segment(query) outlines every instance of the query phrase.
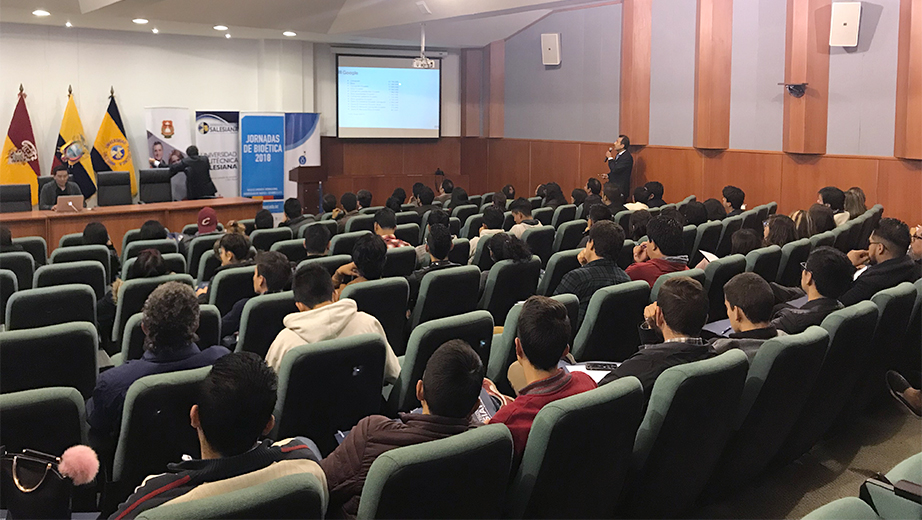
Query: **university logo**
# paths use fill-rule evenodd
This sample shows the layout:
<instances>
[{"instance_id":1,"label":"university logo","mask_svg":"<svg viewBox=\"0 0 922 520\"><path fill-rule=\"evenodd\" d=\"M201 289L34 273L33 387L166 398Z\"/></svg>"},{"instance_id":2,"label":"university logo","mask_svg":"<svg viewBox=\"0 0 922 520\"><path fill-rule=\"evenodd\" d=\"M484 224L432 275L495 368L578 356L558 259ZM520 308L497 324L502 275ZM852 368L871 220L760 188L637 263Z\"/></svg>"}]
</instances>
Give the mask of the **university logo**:
<instances>
[{"instance_id":1,"label":"university logo","mask_svg":"<svg viewBox=\"0 0 922 520\"><path fill-rule=\"evenodd\" d=\"M209 124L206 122L201 122L198 126L198 131L202 134L208 134L210 129Z\"/></svg>"},{"instance_id":2,"label":"university logo","mask_svg":"<svg viewBox=\"0 0 922 520\"><path fill-rule=\"evenodd\" d=\"M303 166L304 164L305 166L307 161L305 155L301 155L298 159L299 164Z\"/></svg>"},{"instance_id":3,"label":"university logo","mask_svg":"<svg viewBox=\"0 0 922 520\"><path fill-rule=\"evenodd\" d=\"M120 145L115 145L110 148L110 156L113 161L117 162L122 160L125 156L125 148Z\"/></svg>"},{"instance_id":4,"label":"university logo","mask_svg":"<svg viewBox=\"0 0 922 520\"><path fill-rule=\"evenodd\" d=\"M13 148L9 151L8 160L8 164L19 164L28 163L37 159L37 151L33 143L25 139L21 144L20 148Z\"/></svg>"}]
</instances>

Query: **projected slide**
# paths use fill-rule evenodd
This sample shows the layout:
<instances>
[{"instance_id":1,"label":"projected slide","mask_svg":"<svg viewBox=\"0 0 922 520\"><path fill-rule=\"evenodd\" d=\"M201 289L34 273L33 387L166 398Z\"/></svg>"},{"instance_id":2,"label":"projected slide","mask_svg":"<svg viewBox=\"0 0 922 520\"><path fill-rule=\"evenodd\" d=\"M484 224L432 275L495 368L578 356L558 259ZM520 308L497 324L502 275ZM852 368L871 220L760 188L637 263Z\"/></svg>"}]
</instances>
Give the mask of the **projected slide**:
<instances>
[{"instance_id":1,"label":"projected slide","mask_svg":"<svg viewBox=\"0 0 922 520\"><path fill-rule=\"evenodd\" d=\"M412 58L399 58L356 56L339 56L337 69L338 97L338 136L348 138L360 137L371 138L391 137L398 138L436 138L440 136L440 69L412 69Z\"/></svg>"}]
</instances>

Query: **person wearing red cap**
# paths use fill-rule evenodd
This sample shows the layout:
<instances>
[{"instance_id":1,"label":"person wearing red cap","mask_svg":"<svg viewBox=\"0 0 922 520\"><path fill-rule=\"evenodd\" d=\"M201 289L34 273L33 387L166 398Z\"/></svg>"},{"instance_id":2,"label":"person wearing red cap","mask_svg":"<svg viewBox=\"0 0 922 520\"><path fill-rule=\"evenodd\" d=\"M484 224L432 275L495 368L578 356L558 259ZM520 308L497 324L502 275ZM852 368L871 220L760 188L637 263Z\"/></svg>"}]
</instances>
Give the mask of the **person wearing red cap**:
<instances>
[{"instance_id":1,"label":"person wearing red cap","mask_svg":"<svg viewBox=\"0 0 922 520\"><path fill-rule=\"evenodd\" d=\"M185 256L187 256L189 245L193 239L201 236L214 234L216 236L223 232L217 230L218 222L216 212L213 208L206 206L199 211L197 221L197 232L193 235L183 235L178 244L180 252Z\"/></svg>"}]
</instances>

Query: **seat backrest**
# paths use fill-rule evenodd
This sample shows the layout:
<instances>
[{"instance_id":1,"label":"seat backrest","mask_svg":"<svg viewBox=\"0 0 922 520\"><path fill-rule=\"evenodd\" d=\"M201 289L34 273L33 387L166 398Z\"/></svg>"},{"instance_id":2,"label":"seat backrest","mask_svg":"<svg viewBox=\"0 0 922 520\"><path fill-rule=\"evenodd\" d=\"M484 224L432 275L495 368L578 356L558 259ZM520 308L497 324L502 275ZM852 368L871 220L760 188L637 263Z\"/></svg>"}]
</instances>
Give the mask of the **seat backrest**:
<instances>
[{"instance_id":1,"label":"seat backrest","mask_svg":"<svg viewBox=\"0 0 922 520\"><path fill-rule=\"evenodd\" d=\"M481 195L470 195L468 199L469 204L471 204L478 208L478 212L480 207L483 203L483 196Z\"/></svg>"},{"instance_id":2,"label":"seat backrest","mask_svg":"<svg viewBox=\"0 0 922 520\"><path fill-rule=\"evenodd\" d=\"M0 186L0 212L9 212L32 211L32 205L31 184L5 184Z\"/></svg>"},{"instance_id":3,"label":"seat backrest","mask_svg":"<svg viewBox=\"0 0 922 520\"><path fill-rule=\"evenodd\" d=\"M330 247L330 255L351 255L354 245L358 239L372 232L368 230L361 230L363 231L349 232L336 235L331 238Z\"/></svg>"},{"instance_id":4,"label":"seat backrest","mask_svg":"<svg viewBox=\"0 0 922 520\"><path fill-rule=\"evenodd\" d=\"M141 230L138 228L126 231L122 239L122 244L121 251L124 253L127 248L128 244L137 241L142 240L141 235Z\"/></svg>"},{"instance_id":5,"label":"seat backrest","mask_svg":"<svg viewBox=\"0 0 922 520\"><path fill-rule=\"evenodd\" d=\"M463 238L472 239L477 236L479 236L480 229L483 224L483 217L482 213L476 213L467 217L467 218L462 227L460 237Z\"/></svg>"},{"instance_id":6,"label":"seat backrest","mask_svg":"<svg viewBox=\"0 0 922 520\"><path fill-rule=\"evenodd\" d=\"M543 226L528 228L522 235L522 240L526 243L533 254L538 256L541 262L543 268L547 263L553 253L553 248L556 229L549 225L541 225Z\"/></svg>"},{"instance_id":7,"label":"seat backrest","mask_svg":"<svg viewBox=\"0 0 922 520\"><path fill-rule=\"evenodd\" d=\"M522 301L535 294L541 269L541 263L537 256L533 255L531 261L521 262L515 262L511 260L503 260L497 263L490 269L482 297L479 304L479 308L489 311L497 323L505 322L506 315L517 302Z\"/></svg>"},{"instance_id":8,"label":"seat backrest","mask_svg":"<svg viewBox=\"0 0 922 520\"><path fill-rule=\"evenodd\" d=\"M345 230L346 233L352 233L360 231L374 231L374 215L365 214L361 214L350 218L346 223Z\"/></svg>"},{"instance_id":9,"label":"seat backrest","mask_svg":"<svg viewBox=\"0 0 922 520\"><path fill-rule=\"evenodd\" d=\"M762 224L763 220L760 216L759 209L757 208L745 211L740 215L744 218L740 229L751 229L757 232L762 233L764 228Z\"/></svg>"},{"instance_id":10,"label":"seat backrest","mask_svg":"<svg viewBox=\"0 0 922 520\"><path fill-rule=\"evenodd\" d=\"M82 245L84 246L60 247L53 251L49 260L51 264L88 260L95 260L102 264L106 272L106 277L109 281L111 274L110 256L108 248L103 245Z\"/></svg>"},{"instance_id":11,"label":"seat backrest","mask_svg":"<svg viewBox=\"0 0 922 520\"><path fill-rule=\"evenodd\" d=\"M97 196L97 205L102 206L125 205L132 205L131 180L132 172L114 171L109 172L96 172L96 183L98 187Z\"/></svg>"},{"instance_id":12,"label":"seat backrest","mask_svg":"<svg viewBox=\"0 0 922 520\"><path fill-rule=\"evenodd\" d=\"M264 358L278 333L285 328L283 322L284 317L299 311L295 305L292 290L278 293L259 295L249 299L243 308L236 347L237 352L243 351L252 352Z\"/></svg>"},{"instance_id":13,"label":"seat backrest","mask_svg":"<svg viewBox=\"0 0 922 520\"><path fill-rule=\"evenodd\" d=\"M74 233L66 234L61 237L59 241L58 247L70 247L75 246L86 245L83 239L82 232L78 233Z\"/></svg>"},{"instance_id":14,"label":"seat backrest","mask_svg":"<svg viewBox=\"0 0 922 520\"><path fill-rule=\"evenodd\" d=\"M279 241L272 244L269 250L284 254L289 261L297 263L306 259L307 252L304 246L304 239L299 238Z\"/></svg>"},{"instance_id":15,"label":"seat backrest","mask_svg":"<svg viewBox=\"0 0 922 520\"><path fill-rule=\"evenodd\" d=\"M542 225L547 226L551 225L555 209L550 207L541 207L532 211L532 218L536 219L541 222Z\"/></svg>"},{"instance_id":16,"label":"seat backrest","mask_svg":"<svg viewBox=\"0 0 922 520\"><path fill-rule=\"evenodd\" d=\"M805 238L785 244L781 249L782 253L778 273L776 277L776 282L783 286L792 287L799 287L802 273L801 263L806 261L811 250L811 244L810 239Z\"/></svg>"},{"instance_id":17,"label":"seat backrest","mask_svg":"<svg viewBox=\"0 0 922 520\"><path fill-rule=\"evenodd\" d=\"M246 475L254 478L259 484L204 498L177 502L170 502L141 512L135 517L139 520L169 520L179 518L193 518L204 520L259 518L285 519L306 518L322 518L326 509L325 486L314 475L305 472L285 474L278 476L278 471L273 465ZM260 478L260 473L266 473L266 478Z\"/></svg>"},{"instance_id":18,"label":"seat backrest","mask_svg":"<svg viewBox=\"0 0 922 520\"><path fill-rule=\"evenodd\" d=\"M826 246L833 247L835 244L835 234L831 231L827 231L822 233L817 234L810 237L811 250L815 249L819 247Z\"/></svg>"},{"instance_id":19,"label":"seat backrest","mask_svg":"<svg viewBox=\"0 0 922 520\"><path fill-rule=\"evenodd\" d=\"M403 240L413 246L419 245L419 241L420 227L418 223L410 223L398 224L394 234L396 238Z\"/></svg>"},{"instance_id":20,"label":"seat backrest","mask_svg":"<svg viewBox=\"0 0 922 520\"><path fill-rule=\"evenodd\" d=\"M625 239L617 259L618 266L625 269L633 263L633 249L638 243L630 239Z\"/></svg>"},{"instance_id":21,"label":"seat backrest","mask_svg":"<svg viewBox=\"0 0 922 520\"><path fill-rule=\"evenodd\" d=\"M6 310L7 302L10 296L18 290L18 282L15 274L13 271L6 269L0 269L0 324L5 323Z\"/></svg>"},{"instance_id":22,"label":"seat backrest","mask_svg":"<svg viewBox=\"0 0 922 520\"><path fill-rule=\"evenodd\" d=\"M527 199L532 205L532 210L535 210L540 208L543 201L542 197L536 196L532 197L530 197ZM511 201L506 201L509 202Z\"/></svg>"},{"instance_id":23,"label":"seat backrest","mask_svg":"<svg viewBox=\"0 0 922 520\"><path fill-rule=\"evenodd\" d=\"M578 256L582 250L578 249L570 249L555 253L548 262L547 267L537 287L536 294L547 296L552 296L564 275L571 271L580 267Z\"/></svg>"},{"instance_id":24,"label":"seat backrest","mask_svg":"<svg viewBox=\"0 0 922 520\"><path fill-rule=\"evenodd\" d=\"M33 287L37 288L48 287L66 284L84 284L91 287L97 300L101 299L105 295L106 287L106 276L105 269L98 261L79 261L41 266L35 271L33 279Z\"/></svg>"},{"instance_id":25,"label":"seat backrest","mask_svg":"<svg viewBox=\"0 0 922 520\"><path fill-rule=\"evenodd\" d=\"M479 209L479 205L467 204L455 207L451 212L450 216L453 217L458 218L460 222L465 223L470 216L478 213Z\"/></svg>"},{"instance_id":26,"label":"seat backrest","mask_svg":"<svg viewBox=\"0 0 922 520\"><path fill-rule=\"evenodd\" d=\"M221 261L212 248L204 252L199 259L198 264L196 280L201 283L206 282L210 282L213 278L217 269L221 267Z\"/></svg>"},{"instance_id":27,"label":"seat backrest","mask_svg":"<svg viewBox=\"0 0 922 520\"><path fill-rule=\"evenodd\" d=\"M409 296L409 285L404 277L392 277L349 285L342 291L341 298L349 298L355 301L359 311L367 313L375 317L384 329L388 343L397 356L403 355L406 349L406 338L405 334L407 301Z\"/></svg>"},{"instance_id":28,"label":"seat backrest","mask_svg":"<svg viewBox=\"0 0 922 520\"><path fill-rule=\"evenodd\" d=\"M653 285L650 294L650 304L655 302L659 291L663 284L671 278L684 276L695 279L705 287L706 281L706 276L704 271L700 269L689 269L689 270L667 273L660 276Z\"/></svg>"},{"instance_id":29,"label":"seat backrest","mask_svg":"<svg viewBox=\"0 0 922 520\"><path fill-rule=\"evenodd\" d=\"M259 251L269 251L274 243L286 240L292 240L291 228L287 227L279 227L281 228L263 229L255 230L250 235L250 240L253 246Z\"/></svg>"},{"instance_id":30,"label":"seat backrest","mask_svg":"<svg viewBox=\"0 0 922 520\"><path fill-rule=\"evenodd\" d=\"M576 205L572 204L565 204L557 207L555 210L551 221L551 225L558 229L561 224L574 220L576 217Z\"/></svg>"},{"instance_id":31,"label":"seat backrest","mask_svg":"<svg viewBox=\"0 0 922 520\"><path fill-rule=\"evenodd\" d=\"M566 250L577 249L581 241L588 222L582 219L575 220L571 220L560 223L556 230L554 242L552 250L554 253Z\"/></svg>"},{"instance_id":32,"label":"seat backrest","mask_svg":"<svg viewBox=\"0 0 922 520\"><path fill-rule=\"evenodd\" d=\"M723 228L723 221L710 221L698 226L697 227L697 234L692 254L690 258L689 265L694 266L698 264L703 257L701 250L716 254Z\"/></svg>"},{"instance_id":33,"label":"seat backrest","mask_svg":"<svg viewBox=\"0 0 922 520\"><path fill-rule=\"evenodd\" d=\"M502 513L513 458L512 437L505 425L491 424L443 439L390 450L377 457L369 470L362 492L357 519L383 518L499 518Z\"/></svg>"},{"instance_id":34,"label":"seat backrest","mask_svg":"<svg viewBox=\"0 0 922 520\"><path fill-rule=\"evenodd\" d=\"M141 240L130 242L122 252L122 260L123 262L138 255L142 250L151 249L157 249L161 254L178 253L178 245L176 241L171 239L156 239L154 240Z\"/></svg>"},{"instance_id":35,"label":"seat backrest","mask_svg":"<svg viewBox=\"0 0 922 520\"><path fill-rule=\"evenodd\" d=\"M169 170L166 168L159 168L155 169L143 169L139 170L139 200L145 203L168 202L172 202L172 194Z\"/></svg>"},{"instance_id":36,"label":"seat backrest","mask_svg":"<svg viewBox=\"0 0 922 520\"><path fill-rule=\"evenodd\" d=\"M197 237L192 239L188 246L187 253L187 264L189 274L195 275L199 273L199 265L201 257L208 251L213 251L214 245L220 239L222 235L216 234Z\"/></svg>"},{"instance_id":37,"label":"seat backrest","mask_svg":"<svg viewBox=\"0 0 922 520\"><path fill-rule=\"evenodd\" d=\"M460 266L436 270L428 273L422 278L416 304L410 317L410 325L411 329L427 321L456 315L476 310L479 292L480 270L475 266Z\"/></svg>"},{"instance_id":38,"label":"seat backrest","mask_svg":"<svg viewBox=\"0 0 922 520\"><path fill-rule=\"evenodd\" d=\"M819 373L829 341L828 333L820 327L812 326L802 333L770 339L761 345L751 362L735 422L734 431L724 451L718 468L713 474L709 488L724 493L741 488L763 472L794 425Z\"/></svg>"},{"instance_id":39,"label":"seat backrest","mask_svg":"<svg viewBox=\"0 0 922 520\"><path fill-rule=\"evenodd\" d=\"M449 261L462 265L466 265L470 257L470 241L465 238L456 238L452 240L452 247L449 253L448 258Z\"/></svg>"},{"instance_id":40,"label":"seat backrest","mask_svg":"<svg viewBox=\"0 0 922 520\"><path fill-rule=\"evenodd\" d=\"M319 265L328 270L332 276L338 268L352 261L351 254L338 254L336 255L328 256L306 259L298 264L297 269L300 269L308 265Z\"/></svg>"},{"instance_id":41,"label":"seat backrest","mask_svg":"<svg viewBox=\"0 0 922 520\"><path fill-rule=\"evenodd\" d=\"M406 246L388 249L386 253L386 262L383 271L382 277L406 276L410 275L415 270L417 257L415 248Z\"/></svg>"},{"instance_id":42,"label":"seat backrest","mask_svg":"<svg viewBox=\"0 0 922 520\"><path fill-rule=\"evenodd\" d=\"M596 389L554 401L544 406L534 419L523 456L507 495L507 514L512 518L613 518L628 471L637 430L643 417L644 394L640 381L630 375ZM572 456L573 446L592 446L593 458L591 465Z\"/></svg>"},{"instance_id":43,"label":"seat backrest","mask_svg":"<svg viewBox=\"0 0 922 520\"><path fill-rule=\"evenodd\" d=\"M208 291L210 304L217 306L222 316L228 314L235 303L241 299L251 297L256 295L253 289L253 274L256 266L240 267L225 269L215 274Z\"/></svg>"},{"instance_id":44,"label":"seat backrest","mask_svg":"<svg viewBox=\"0 0 922 520\"><path fill-rule=\"evenodd\" d=\"M312 225L317 225L325 227L330 231L330 235L331 237L335 236L338 232L338 225L336 221L324 220L319 220L316 222L312 223L302 226L298 229L298 238L304 238L308 227Z\"/></svg>"},{"instance_id":45,"label":"seat backrest","mask_svg":"<svg viewBox=\"0 0 922 520\"><path fill-rule=\"evenodd\" d=\"M5 253L0 253L0 269L4 269L13 272L16 278L18 289L28 289L32 288L33 278L35 267L33 256L26 252L7 252Z\"/></svg>"},{"instance_id":46,"label":"seat backrest","mask_svg":"<svg viewBox=\"0 0 922 520\"><path fill-rule=\"evenodd\" d=\"M909 282L904 282L894 287L884 289L876 293L870 300L879 308L878 322L872 342L875 346L873 357L863 366L864 372L860 378L850 403L855 411L863 410L875 398L883 394L887 387L883 384L886 380L886 371L899 357L899 353L904 347L908 331L918 335L920 330L909 329L915 302L917 296L915 287Z\"/></svg>"},{"instance_id":47,"label":"seat backrest","mask_svg":"<svg viewBox=\"0 0 922 520\"><path fill-rule=\"evenodd\" d=\"M192 277L187 274L173 274L156 277L127 280L119 288L112 334L113 344L120 345L123 330L126 323L131 316L141 311L149 295L161 284L172 281L183 283L193 286Z\"/></svg>"},{"instance_id":48,"label":"seat backrest","mask_svg":"<svg viewBox=\"0 0 922 520\"><path fill-rule=\"evenodd\" d=\"M124 493L128 493L142 482L146 476L164 473L168 464L179 461L187 454L195 458L201 456L197 432L190 424L189 411L196 402L201 381L209 374L211 366L196 369L164 373L142 377L131 384L124 401L121 425L114 459L112 479Z\"/></svg>"},{"instance_id":49,"label":"seat backrest","mask_svg":"<svg viewBox=\"0 0 922 520\"><path fill-rule=\"evenodd\" d=\"M625 232L626 236L630 234L630 218L633 211L627 210L623 210L625 211L620 211L613 216L613 221L619 224ZM583 216L584 218L588 215L585 212Z\"/></svg>"},{"instance_id":50,"label":"seat backrest","mask_svg":"<svg viewBox=\"0 0 922 520\"><path fill-rule=\"evenodd\" d=\"M485 271L489 270L493 266L494 262L487 247L490 237L483 237L483 239L478 240L471 263L472 265L477 266L480 270Z\"/></svg>"},{"instance_id":51,"label":"seat backrest","mask_svg":"<svg viewBox=\"0 0 922 520\"><path fill-rule=\"evenodd\" d=\"M94 291L90 286L82 284L65 284L49 287L23 290L19 290L10 297L7 303L5 323L8 330L28 329L70 322L87 322L96 326L96 299Z\"/></svg>"},{"instance_id":52,"label":"seat backrest","mask_svg":"<svg viewBox=\"0 0 922 520\"><path fill-rule=\"evenodd\" d=\"M743 215L739 215L727 218L722 221L723 228L717 248L714 252L717 256L722 257L726 256L730 253L732 246L732 235L742 227L743 219L744 219Z\"/></svg>"},{"instance_id":53,"label":"seat backrest","mask_svg":"<svg viewBox=\"0 0 922 520\"><path fill-rule=\"evenodd\" d=\"M96 384L98 337L95 326L87 322L73 322L28 329L0 332L0 393L4 394L17 391L48 387L72 387L77 389L85 399L91 397ZM4 416L4 429L8 425Z\"/></svg>"},{"instance_id":54,"label":"seat backrest","mask_svg":"<svg viewBox=\"0 0 922 520\"><path fill-rule=\"evenodd\" d=\"M709 309L708 322L727 319L726 307L724 303L724 294L723 287L732 277L745 271L746 267L746 256L735 254L723 258L719 258L707 265L705 269L705 282L704 287L708 295Z\"/></svg>"},{"instance_id":55,"label":"seat backrest","mask_svg":"<svg viewBox=\"0 0 922 520\"><path fill-rule=\"evenodd\" d=\"M22 246L25 252L27 252L33 257L36 267L45 265L47 262L47 244L44 238L39 236L33 236L29 237L21 237L12 239L13 244Z\"/></svg>"},{"instance_id":56,"label":"seat backrest","mask_svg":"<svg viewBox=\"0 0 922 520\"><path fill-rule=\"evenodd\" d=\"M130 360L139 359L143 356L144 350L145 334L142 329L141 324L144 313L140 312L131 316L126 323L121 345L121 356L120 360L122 364ZM221 316L217 308L212 305L200 305L200 314L199 325L195 334L200 338L196 343L202 349L221 344Z\"/></svg>"},{"instance_id":57,"label":"seat backrest","mask_svg":"<svg viewBox=\"0 0 922 520\"><path fill-rule=\"evenodd\" d=\"M0 400L0 414L3 418L3 427L0 431L0 443L11 453L17 453L25 449L31 449L50 454L60 455L67 449L77 444L87 444L87 427L85 409L85 398L73 387L49 387L4 394Z\"/></svg>"},{"instance_id":58,"label":"seat backrest","mask_svg":"<svg viewBox=\"0 0 922 520\"><path fill-rule=\"evenodd\" d=\"M695 243L697 239L697 226L689 224L683 227L683 253L690 258L693 256Z\"/></svg>"},{"instance_id":59,"label":"seat backrest","mask_svg":"<svg viewBox=\"0 0 922 520\"><path fill-rule=\"evenodd\" d=\"M638 327L644 321L643 310L649 303L650 285L641 280L618 284L598 290L592 296L587 310L573 344L572 353L575 359L579 361L603 360L608 361L623 361L635 353L641 344Z\"/></svg>"},{"instance_id":60,"label":"seat backrest","mask_svg":"<svg viewBox=\"0 0 922 520\"><path fill-rule=\"evenodd\" d=\"M511 228L515 225L515 221L513 215L509 210L504 213L504 219L503 230L507 232L511 230Z\"/></svg>"},{"instance_id":61,"label":"seat backrest","mask_svg":"<svg viewBox=\"0 0 922 520\"><path fill-rule=\"evenodd\" d=\"M750 252L746 255L746 272L754 272L759 275L768 282L775 282L780 265L782 254L781 246L772 245L754 250Z\"/></svg>"},{"instance_id":62,"label":"seat backrest","mask_svg":"<svg viewBox=\"0 0 922 520\"><path fill-rule=\"evenodd\" d=\"M422 221L420 214L413 210L407 211L405 210L398 212L395 214L397 225L413 223L420 225Z\"/></svg>"},{"instance_id":63,"label":"seat backrest","mask_svg":"<svg viewBox=\"0 0 922 520\"><path fill-rule=\"evenodd\" d=\"M734 424L748 368L747 356L739 349L733 349L714 358L670 367L658 377L651 392L645 416L635 439L633 465L636 475L629 487L627 516L643 517L676 518L688 512L705 486L717 463Z\"/></svg>"},{"instance_id":64,"label":"seat backrest","mask_svg":"<svg viewBox=\"0 0 922 520\"><path fill-rule=\"evenodd\" d=\"M325 457L338 446L335 435L338 430L347 431L363 418L379 412L381 403L381 389L383 384L386 349L383 339L378 334L363 334L294 347L284 355L279 370L279 396L275 410L276 423L272 438L284 439L298 435L306 436L315 442ZM322 395L322 399L304 397Z\"/></svg>"},{"instance_id":65,"label":"seat backrest","mask_svg":"<svg viewBox=\"0 0 922 520\"><path fill-rule=\"evenodd\" d=\"M428 321L412 329L407 345L406 354L402 363L402 369L388 398L388 409L393 412L408 411L420 406L415 390L416 382L420 380L427 362L436 349L448 340L457 339L466 341L480 356L485 367L488 363L494 323L492 316L486 311L479 310Z\"/></svg>"},{"instance_id":66,"label":"seat backrest","mask_svg":"<svg viewBox=\"0 0 922 520\"><path fill-rule=\"evenodd\" d=\"M830 232L834 235L834 247L839 250L847 254L852 249L851 234L850 230L855 225L854 221L850 221L838 226Z\"/></svg>"}]
</instances>

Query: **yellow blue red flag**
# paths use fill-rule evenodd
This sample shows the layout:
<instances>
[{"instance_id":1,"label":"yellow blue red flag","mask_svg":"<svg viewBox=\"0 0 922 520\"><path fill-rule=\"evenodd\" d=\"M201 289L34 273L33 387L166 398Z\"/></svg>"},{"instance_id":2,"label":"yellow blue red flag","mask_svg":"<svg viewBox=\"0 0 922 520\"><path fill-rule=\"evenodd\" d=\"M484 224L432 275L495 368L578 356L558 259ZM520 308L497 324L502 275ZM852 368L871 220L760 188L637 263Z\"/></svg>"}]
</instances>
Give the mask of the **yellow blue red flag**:
<instances>
[{"instance_id":1,"label":"yellow blue red flag","mask_svg":"<svg viewBox=\"0 0 922 520\"><path fill-rule=\"evenodd\" d=\"M121 117L113 94L110 99L107 111L102 120L91 154L93 168L96 172L109 171L126 171L130 173L131 191L133 195L137 193L137 184L132 157Z\"/></svg>"},{"instance_id":2,"label":"yellow blue red flag","mask_svg":"<svg viewBox=\"0 0 922 520\"><path fill-rule=\"evenodd\" d=\"M90 157L90 151L72 94L69 92L67 105L64 113L55 151L52 167L52 173L55 167L62 164L67 165L69 169L85 198L89 198L96 193L96 178Z\"/></svg>"}]
</instances>

